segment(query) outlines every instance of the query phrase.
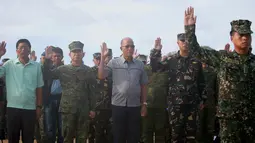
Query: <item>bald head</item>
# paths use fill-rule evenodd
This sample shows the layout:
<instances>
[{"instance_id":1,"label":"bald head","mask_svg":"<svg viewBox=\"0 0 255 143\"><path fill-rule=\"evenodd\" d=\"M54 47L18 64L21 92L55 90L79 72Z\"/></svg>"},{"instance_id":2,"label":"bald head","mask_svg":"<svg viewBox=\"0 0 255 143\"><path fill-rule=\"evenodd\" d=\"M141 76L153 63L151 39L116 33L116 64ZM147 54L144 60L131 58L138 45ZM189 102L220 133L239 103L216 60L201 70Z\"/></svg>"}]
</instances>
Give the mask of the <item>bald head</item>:
<instances>
[{"instance_id":1,"label":"bald head","mask_svg":"<svg viewBox=\"0 0 255 143\"><path fill-rule=\"evenodd\" d=\"M122 50L124 58L125 57L131 57L132 59L132 54L133 56L135 46L133 40L131 38L127 37L125 39L124 37L121 41L121 45L120 49Z\"/></svg>"},{"instance_id":2,"label":"bald head","mask_svg":"<svg viewBox=\"0 0 255 143\"><path fill-rule=\"evenodd\" d=\"M121 45L122 47L123 43L127 42L131 42L134 43L132 38L128 37L126 37L121 40Z\"/></svg>"}]
</instances>

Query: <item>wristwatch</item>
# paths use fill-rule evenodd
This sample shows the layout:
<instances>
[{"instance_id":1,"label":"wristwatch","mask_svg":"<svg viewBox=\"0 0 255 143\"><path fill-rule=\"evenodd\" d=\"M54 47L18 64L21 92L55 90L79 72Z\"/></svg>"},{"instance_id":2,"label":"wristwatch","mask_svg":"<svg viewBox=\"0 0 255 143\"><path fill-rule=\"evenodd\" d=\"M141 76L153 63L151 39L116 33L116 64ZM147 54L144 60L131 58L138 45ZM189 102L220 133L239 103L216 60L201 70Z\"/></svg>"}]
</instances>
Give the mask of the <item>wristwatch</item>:
<instances>
[{"instance_id":1,"label":"wristwatch","mask_svg":"<svg viewBox=\"0 0 255 143\"><path fill-rule=\"evenodd\" d=\"M143 102L142 105L146 105L147 106L148 105L147 102Z\"/></svg>"}]
</instances>

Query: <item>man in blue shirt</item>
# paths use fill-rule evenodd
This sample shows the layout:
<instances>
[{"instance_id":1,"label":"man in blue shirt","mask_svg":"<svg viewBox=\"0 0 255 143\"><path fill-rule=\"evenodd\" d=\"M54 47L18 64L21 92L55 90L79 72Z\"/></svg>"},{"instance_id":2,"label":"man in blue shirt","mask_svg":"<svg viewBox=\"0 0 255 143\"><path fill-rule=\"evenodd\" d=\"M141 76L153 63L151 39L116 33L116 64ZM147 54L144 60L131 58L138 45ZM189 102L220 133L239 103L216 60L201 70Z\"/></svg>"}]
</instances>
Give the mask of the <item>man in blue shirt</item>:
<instances>
[{"instance_id":1,"label":"man in blue shirt","mask_svg":"<svg viewBox=\"0 0 255 143\"><path fill-rule=\"evenodd\" d=\"M62 131L62 121L61 114L57 111L59 110L59 106L62 94L62 90L60 82L57 78L57 80L55 80L50 79L45 81L45 84L43 90L43 97L44 105L42 119L41 117L39 123L40 128L41 140L42 143L55 143L56 137L56 133L58 133L58 138L57 142L60 143L64 142L63 141ZM52 50L52 59L51 57L52 64L51 68L52 70L62 65L63 53L62 49L58 47L53 47Z\"/></svg>"},{"instance_id":2,"label":"man in blue shirt","mask_svg":"<svg viewBox=\"0 0 255 143\"><path fill-rule=\"evenodd\" d=\"M19 143L20 135L20 131L22 131L22 142L27 143L34 143L34 132L36 119L39 119L41 113L42 103L42 86L44 85L41 68L40 64L36 62L29 60L29 56L31 52L31 46L30 42L26 39L20 39L16 44L16 52L18 57L19 58L7 61L4 65L0 67L0 77L5 76L6 81L7 97L7 114L8 118L7 119L8 139L9 143ZM0 45L0 59L6 52L6 43L2 42Z\"/></svg>"}]
</instances>

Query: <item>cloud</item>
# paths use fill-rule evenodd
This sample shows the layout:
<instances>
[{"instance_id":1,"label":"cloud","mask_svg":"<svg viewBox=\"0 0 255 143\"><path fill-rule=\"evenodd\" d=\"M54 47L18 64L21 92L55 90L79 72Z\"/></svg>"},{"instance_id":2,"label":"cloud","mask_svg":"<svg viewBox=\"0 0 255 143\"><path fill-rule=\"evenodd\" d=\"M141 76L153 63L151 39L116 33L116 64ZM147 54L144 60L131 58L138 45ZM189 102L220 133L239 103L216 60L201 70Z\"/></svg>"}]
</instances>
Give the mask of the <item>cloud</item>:
<instances>
[{"instance_id":1,"label":"cloud","mask_svg":"<svg viewBox=\"0 0 255 143\"><path fill-rule=\"evenodd\" d=\"M81 40L85 45L84 49L86 53L84 60L86 64L93 65L92 60L92 53L100 51L100 45L103 41L107 42L109 48L112 48L114 56L119 56L120 52L119 48L120 44L120 40L124 37L132 37L134 40L139 53L144 54L148 54L153 45L155 38L161 37L163 44L163 54L178 49L176 43L176 35L184 31L183 24L183 17L185 8L189 6L194 6L197 17L198 15L197 26L197 37L201 45L208 45L216 49L223 49L224 45L229 42L230 22L235 19L247 19L255 21L253 14L255 11L253 7L255 4L254 0L245 0L241 2L236 0L216 0L212 1L208 0L181 0L175 1L163 0L159 1L151 0L63 0L28 0L24 1L17 0L5 1L1 3L0 8L1 23L0 24L0 37L8 42L8 51L6 56L14 58L16 54L15 51L15 43L20 38L28 38L31 42L33 47L37 52L38 57L47 45L57 45L64 49L66 63L69 63L68 50L68 44L74 40Z\"/></svg>"}]
</instances>

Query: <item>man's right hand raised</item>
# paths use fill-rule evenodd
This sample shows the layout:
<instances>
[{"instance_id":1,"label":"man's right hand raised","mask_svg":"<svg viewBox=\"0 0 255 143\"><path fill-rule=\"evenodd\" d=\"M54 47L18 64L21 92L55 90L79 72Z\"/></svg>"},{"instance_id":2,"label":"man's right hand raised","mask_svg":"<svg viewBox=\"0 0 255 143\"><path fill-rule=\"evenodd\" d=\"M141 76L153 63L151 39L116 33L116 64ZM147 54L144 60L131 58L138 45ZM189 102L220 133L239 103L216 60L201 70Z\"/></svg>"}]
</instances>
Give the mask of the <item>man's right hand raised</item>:
<instances>
[{"instance_id":1,"label":"man's right hand raised","mask_svg":"<svg viewBox=\"0 0 255 143\"><path fill-rule=\"evenodd\" d=\"M230 44L228 42L225 46L224 50L228 52L232 52L230 48Z\"/></svg>"},{"instance_id":2,"label":"man's right hand raised","mask_svg":"<svg viewBox=\"0 0 255 143\"><path fill-rule=\"evenodd\" d=\"M185 26L193 25L196 24L196 18L197 18L194 14L194 8L193 7L189 7L189 9L188 7L186 11L185 9L184 23Z\"/></svg>"},{"instance_id":3,"label":"man's right hand raised","mask_svg":"<svg viewBox=\"0 0 255 143\"><path fill-rule=\"evenodd\" d=\"M51 59L52 53L52 48L54 47L50 46L47 46L45 50L45 58L47 59Z\"/></svg>"},{"instance_id":4,"label":"man's right hand raised","mask_svg":"<svg viewBox=\"0 0 255 143\"><path fill-rule=\"evenodd\" d=\"M0 59L4 54L5 56L6 50L6 42L4 41L2 41L0 45Z\"/></svg>"},{"instance_id":5,"label":"man's right hand raised","mask_svg":"<svg viewBox=\"0 0 255 143\"><path fill-rule=\"evenodd\" d=\"M107 45L104 41L101 46L101 61L105 59L106 59L107 55L108 57L109 51L107 47Z\"/></svg>"},{"instance_id":6,"label":"man's right hand raised","mask_svg":"<svg viewBox=\"0 0 255 143\"><path fill-rule=\"evenodd\" d=\"M161 50L162 49L161 38L159 37L155 40L154 49L159 50Z\"/></svg>"}]
</instances>

